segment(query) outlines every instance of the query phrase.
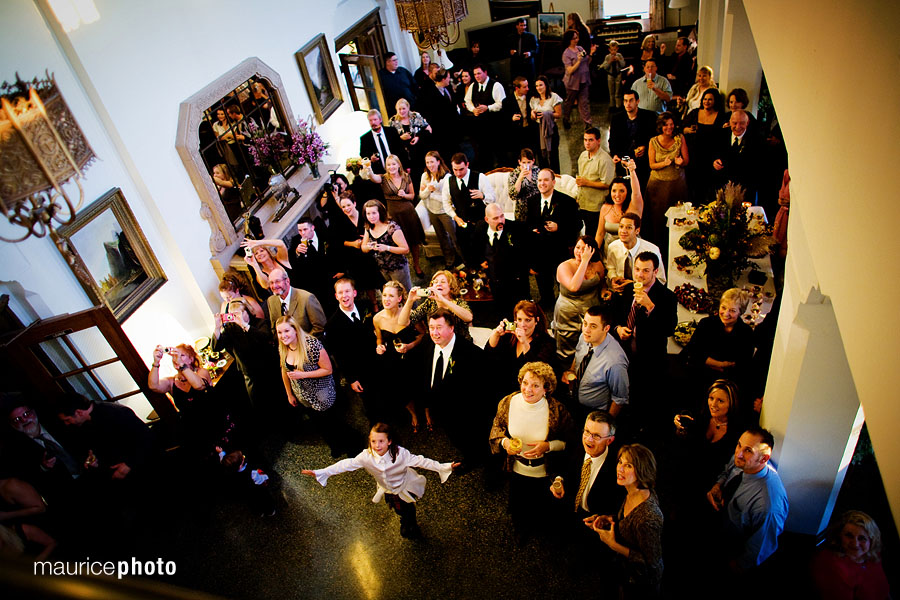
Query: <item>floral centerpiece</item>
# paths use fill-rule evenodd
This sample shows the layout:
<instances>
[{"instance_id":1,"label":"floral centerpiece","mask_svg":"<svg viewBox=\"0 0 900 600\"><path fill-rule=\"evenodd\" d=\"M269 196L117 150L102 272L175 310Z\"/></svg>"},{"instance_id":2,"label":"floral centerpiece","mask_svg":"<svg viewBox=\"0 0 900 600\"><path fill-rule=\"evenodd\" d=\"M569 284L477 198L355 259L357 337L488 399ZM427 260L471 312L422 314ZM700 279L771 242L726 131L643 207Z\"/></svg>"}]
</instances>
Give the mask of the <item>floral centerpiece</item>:
<instances>
[{"instance_id":1,"label":"floral centerpiece","mask_svg":"<svg viewBox=\"0 0 900 600\"><path fill-rule=\"evenodd\" d=\"M356 176L358 176L360 172L363 167L363 163L362 158L357 156L348 158L345 163L345 168Z\"/></svg>"},{"instance_id":2,"label":"floral centerpiece","mask_svg":"<svg viewBox=\"0 0 900 600\"><path fill-rule=\"evenodd\" d=\"M320 176L317 162L327 153L329 144L325 143L315 130L310 117L310 121L299 119L295 131L291 137L292 142L289 151L291 158L299 165L308 164L313 177L317 180Z\"/></svg>"},{"instance_id":3,"label":"floral centerpiece","mask_svg":"<svg viewBox=\"0 0 900 600\"><path fill-rule=\"evenodd\" d=\"M712 298L718 298L722 292L733 286L734 282L747 267L751 265L750 258L764 256L772 242L771 227L762 224L751 216L747 207L743 205L744 190L741 186L729 183L717 192L716 200L700 208L696 227L685 233L679 240L680 246L689 252L694 265L704 264L706 268L707 283Z\"/></svg>"}]
</instances>

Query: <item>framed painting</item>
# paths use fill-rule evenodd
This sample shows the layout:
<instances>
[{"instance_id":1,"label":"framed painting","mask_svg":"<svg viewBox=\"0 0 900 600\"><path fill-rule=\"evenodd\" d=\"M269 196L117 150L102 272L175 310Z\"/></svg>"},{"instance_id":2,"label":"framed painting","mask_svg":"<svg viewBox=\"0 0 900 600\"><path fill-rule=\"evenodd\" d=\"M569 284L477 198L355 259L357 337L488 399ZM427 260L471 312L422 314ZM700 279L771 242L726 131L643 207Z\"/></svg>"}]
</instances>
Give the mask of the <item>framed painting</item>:
<instances>
[{"instance_id":1,"label":"framed painting","mask_svg":"<svg viewBox=\"0 0 900 600\"><path fill-rule=\"evenodd\" d=\"M564 12L552 12L548 13L538 13L538 36L540 41L561 41L566 28L566 20Z\"/></svg>"},{"instance_id":2,"label":"framed painting","mask_svg":"<svg viewBox=\"0 0 900 600\"><path fill-rule=\"evenodd\" d=\"M119 188L114 188L79 213L73 221L57 230L56 244L90 298L97 304L107 304L119 322L123 322L148 298L167 281L166 277L122 193Z\"/></svg>"},{"instance_id":3,"label":"framed painting","mask_svg":"<svg viewBox=\"0 0 900 600\"><path fill-rule=\"evenodd\" d=\"M320 34L296 53L295 57L307 90L318 123L323 124L343 102L337 77L324 34Z\"/></svg>"}]
</instances>

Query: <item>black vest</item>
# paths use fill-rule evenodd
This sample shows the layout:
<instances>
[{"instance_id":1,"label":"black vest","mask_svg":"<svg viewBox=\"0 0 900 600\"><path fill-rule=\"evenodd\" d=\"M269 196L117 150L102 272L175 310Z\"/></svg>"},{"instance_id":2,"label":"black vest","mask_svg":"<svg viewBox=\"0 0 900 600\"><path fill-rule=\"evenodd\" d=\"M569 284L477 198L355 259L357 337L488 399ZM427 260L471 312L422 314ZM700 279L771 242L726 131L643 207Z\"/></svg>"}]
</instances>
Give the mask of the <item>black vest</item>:
<instances>
[{"instance_id":1,"label":"black vest","mask_svg":"<svg viewBox=\"0 0 900 600\"><path fill-rule=\"evenodd\" d=\"M494 84L494 82L488 78L484 85L485 89L482 93L480 90L481 85L476 80L473 84L472 99L473 106L477 106L482 105L489 106L494 103L494 99L492 95L492 91Z\"/></svg>"},{"instance_id":2,"label":"black vest","mask_svg":"<svg viewBox=\"0 0 900 600\"><path fill-rule=\"evenodd\" d=\"M470 169L468 180L469 184L465 193L459 188L458 178L451 174L449 191L452 204L458 216L468 222L479 222L484 219L484 210L485 208L483 200L473 200L469 194L468 190L477 190L480 175L477 171Z\"/></svg>"}]
</instances>

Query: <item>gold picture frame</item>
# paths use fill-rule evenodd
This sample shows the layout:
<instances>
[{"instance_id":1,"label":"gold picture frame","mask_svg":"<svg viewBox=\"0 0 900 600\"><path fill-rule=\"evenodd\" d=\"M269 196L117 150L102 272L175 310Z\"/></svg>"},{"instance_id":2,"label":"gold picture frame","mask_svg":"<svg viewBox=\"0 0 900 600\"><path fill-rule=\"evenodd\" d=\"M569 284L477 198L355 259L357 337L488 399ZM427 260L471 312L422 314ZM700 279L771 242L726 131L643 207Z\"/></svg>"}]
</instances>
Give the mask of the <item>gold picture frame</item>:
<instances>
[{"instance_id":1,"label":"gold picture frame","mask_svg":"<svg viewBox=\"0 0 900 600\"><path fill-rule=\"evenodd\" d=\"M320 34L294 54L308 93L317 121L321 126L337 109L342 104L343 100L338 80L324 34Z\"/></svg>"},{"instance_id":2,"label":"gold picture frame","mask_svg":"<svg viewBox=\"0 0 900 600\"><path fill-rule=\"evenodd\" d=\"M78 214L72 222L58 229L55 236L56 245L91 300L97 305L106 304L120 323L127 319L136 309L168 280L164 273L120 189L113 188Z\"/></svg>"}]
</instances>

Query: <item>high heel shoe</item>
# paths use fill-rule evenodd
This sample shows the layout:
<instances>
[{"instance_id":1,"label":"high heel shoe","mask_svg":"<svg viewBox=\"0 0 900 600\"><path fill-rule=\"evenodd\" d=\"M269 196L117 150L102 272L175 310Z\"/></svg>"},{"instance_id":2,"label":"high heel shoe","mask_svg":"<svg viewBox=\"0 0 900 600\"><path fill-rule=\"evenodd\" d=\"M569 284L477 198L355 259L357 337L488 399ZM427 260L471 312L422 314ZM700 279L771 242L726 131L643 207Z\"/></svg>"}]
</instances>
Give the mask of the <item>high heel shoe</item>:
<instances>
[{"instance_id":1,"label":"high heel shoe","mask_svg":"<svg viewBox=\"0 0 900 600\"><path fill-rule=\"evenodd\" d=\"M416 434L419 432L418 423L412 423L412 431L415 435Z\"/></svg>"}]
</instances>

